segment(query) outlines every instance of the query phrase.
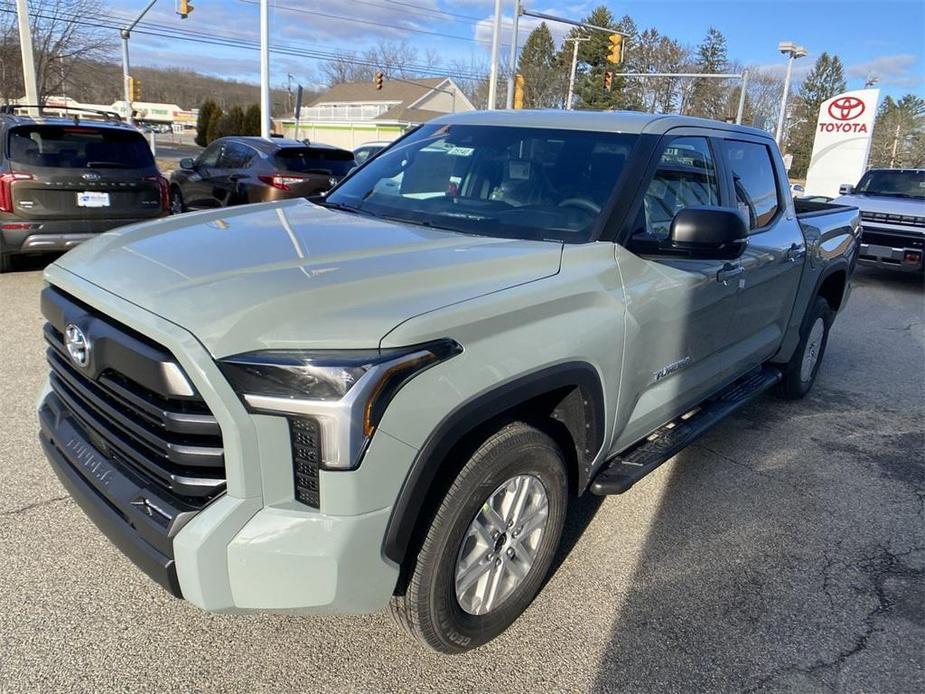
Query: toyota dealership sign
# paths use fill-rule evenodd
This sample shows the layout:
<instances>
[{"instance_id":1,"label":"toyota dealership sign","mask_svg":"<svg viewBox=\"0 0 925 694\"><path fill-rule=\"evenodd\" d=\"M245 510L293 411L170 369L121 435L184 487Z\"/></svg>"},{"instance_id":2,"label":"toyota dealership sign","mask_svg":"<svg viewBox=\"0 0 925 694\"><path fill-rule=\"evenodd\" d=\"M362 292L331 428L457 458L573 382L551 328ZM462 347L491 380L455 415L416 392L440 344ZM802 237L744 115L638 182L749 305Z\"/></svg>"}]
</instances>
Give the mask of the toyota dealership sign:
<instances>
[{"instance_id":1,"label":"toyota dealership sign","mask_svg":"<svg viewBox=\"0 0 925 694\"><path fill-rule=\"evenodd\" d=\"M876 88L841 93L822 104L819 111L811 160L807 175L806 194L837 197L839 185L847 183L855 186L866 169L868 160L879 92Z\"/></svg>"}]
</instances>

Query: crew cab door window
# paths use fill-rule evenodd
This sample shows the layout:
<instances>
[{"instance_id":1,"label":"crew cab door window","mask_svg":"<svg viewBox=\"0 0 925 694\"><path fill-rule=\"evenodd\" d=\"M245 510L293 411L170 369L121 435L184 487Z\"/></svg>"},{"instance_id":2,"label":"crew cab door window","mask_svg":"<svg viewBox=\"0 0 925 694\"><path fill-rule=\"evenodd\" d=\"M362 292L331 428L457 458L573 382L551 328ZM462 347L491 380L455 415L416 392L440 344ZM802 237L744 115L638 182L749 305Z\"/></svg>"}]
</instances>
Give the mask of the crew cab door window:
<instances>
[{"instance_id":1,"label":"crew cab door window","mask_svg":"<svg viewBox=\"0 0 925 694\"><path fill-rule=\"evenodd\" d=\"M658 166L644 195L643 206L644 221L646 234L658 239L667 238L673 218L682 209L693 206L718 205L720 198L719 186L713 156L708 140L703 137L678 137L671 141L662 153Z\"/></svg>"},{"instance_id":2,"label":"crew cab door window","mask_svg":"<svg viewBox=\"0 0 925 694\"><path fill-rule=\"evenodd\" d=\"M771 153L766 145L743 141L727 140L724 147L726 163L731 173L737 206L744 216L748 219L750 230L761 229L769 225L782 208Z\"/></svg>"}]
</instances>

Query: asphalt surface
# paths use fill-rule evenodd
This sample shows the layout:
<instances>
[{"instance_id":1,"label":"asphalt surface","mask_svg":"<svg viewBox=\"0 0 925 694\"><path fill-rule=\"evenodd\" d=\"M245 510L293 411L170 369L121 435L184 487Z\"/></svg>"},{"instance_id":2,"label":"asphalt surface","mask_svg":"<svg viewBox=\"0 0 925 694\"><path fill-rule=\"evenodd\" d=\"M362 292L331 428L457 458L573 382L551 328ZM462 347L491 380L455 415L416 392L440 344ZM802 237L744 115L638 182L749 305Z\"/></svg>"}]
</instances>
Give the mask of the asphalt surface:
<instances>
[{"instance_id":1,"label":"asphalt surface","mask_svg":"<svg viewBox=\"0 0 925 694\"><path fill-rule=\"evenodd\" d=\"M754 403L623 496L573 503L560 565L527 613L505 635L475 652L450 658L425 651L402 635L386 615L319 618L209 615L170 597L131 566L84 517L50 472L37 445L33 401L45 371L37 298L42 281L38 263L0 277L0 437L0 691L401 691L522 692L568 691L675 692L920 692L925 690L925 464L925 381L925 308L921 278L860 270L849 306L836 323L816 387L805 401L786 403L769 396Z\"/></svg>"}]
</instances>

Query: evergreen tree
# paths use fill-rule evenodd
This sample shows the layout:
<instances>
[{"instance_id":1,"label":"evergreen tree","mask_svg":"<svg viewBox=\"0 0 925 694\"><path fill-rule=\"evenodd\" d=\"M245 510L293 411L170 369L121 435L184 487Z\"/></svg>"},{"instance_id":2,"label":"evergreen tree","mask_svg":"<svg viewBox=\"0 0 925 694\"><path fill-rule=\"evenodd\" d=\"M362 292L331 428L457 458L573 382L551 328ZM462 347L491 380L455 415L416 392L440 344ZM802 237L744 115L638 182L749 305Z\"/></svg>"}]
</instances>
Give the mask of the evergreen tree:
<instances>
[{"instance_id":1,"label":"evergreen tree","mask_svg":"<svg viewBox=\"0 0 925 694\"><path fill-rule=\"evenodd\" d=\"M245 114L243 109L239 106L233 106L229 111L220 117L211 133L211 140L223 137L245 134Z\"/></svg>"},{"instance_id":2,"label":"evergreen tree","mask_svg":"<svg viewBox=\"0 0 925 694\"><path fill-rule=\"evenodd\" d=\"M691 115L722 120L727 116L726 110L728 85L724 84L725 81L711 78L702 78L694 80L687 113ZM728 71L728 61L725 35L714 27L710 27L704 41L697 47L696 60L696 72L707 74L712 73L724 73Z\"/></svg>"},{"instance_id":3,"label":"evergreen tree","mask_svg":"<svg viewBox=\"0 0 925 694\"><path fill-rule=\"evenodd\" d=\"M562 105L562 93L563 83L561 70L557 62L555 44L550 30L544 22L534 29L529 35L521 51L517 71L524 79L524 108L551 108Z\"/></svg>"},{"instance_id":4,"label":"evergreen tree","mask_svg":"<svg viewBox=\"0 0 925 694\"><path fill-rule=\"evenodd\" d=\"M216 107L212 112L206 126L206 144L210 143L219 137L219 124L224 116L222 109L220 107Z\"/></svg>"},{"instance_id":5,"label":"evergreen tree","mask_svg":"<svg viewBox=\"0 0 925 694\"><path fill-rule=\"evenodd\" d=\"M621 107L623 100L623 80L617 76L613 81L611 92L604 89L604 73L608 71L616 73L621 71L621 65L616 65L606 60L610 50L609 35L600 31L589 31L576 27L570 31L568 38L587 38L579 43L575 83L575 108L610 110ZM617 30L618 25L609 9L604 5L599 5L582 21L585 23ZM566 41L561 48L558 62L564 67L567 82L574 48L572 41Z\"/></svg>"},{"instance_id":6,"label":"evergreen tree","mask_svg":"<svg viewBox=\"0 0 925 694\"><path fill-rule=\"evenodd\" d=\"M792 116L789 120L789 125L785 128L786 150L793 154L793 161L790 174L795 177L803 177L808 169L817 126L819 109L822 103L846 90L846 83L843 65L837 56L823 52L816 61L813 68L800 86L791 109Z\"/></svg>"},{"instance_id":7,"label":"evergreen tree","mask_svg":"<svg viewBox=\"0 0 925 694\"><path fill-rule=\"evenodd\" d=\"M222 109L211 99L207 99L200 105L197 121L197 133L194 141L200 146L205 147L208 143L208 130L211 122L216 111L220 114Z\"/></svg>"},{"instance_id":8,"label":"evergreen tree","mask_svg":"<svg viewBox=\"0 0 925 694\"><path fill-rule=\"evenodd\" d=\"M259 136L261 131L261 114L259 104L251 104L244 114L244 121L242 131L243 135Z\"/></svg>"}]
</instances>

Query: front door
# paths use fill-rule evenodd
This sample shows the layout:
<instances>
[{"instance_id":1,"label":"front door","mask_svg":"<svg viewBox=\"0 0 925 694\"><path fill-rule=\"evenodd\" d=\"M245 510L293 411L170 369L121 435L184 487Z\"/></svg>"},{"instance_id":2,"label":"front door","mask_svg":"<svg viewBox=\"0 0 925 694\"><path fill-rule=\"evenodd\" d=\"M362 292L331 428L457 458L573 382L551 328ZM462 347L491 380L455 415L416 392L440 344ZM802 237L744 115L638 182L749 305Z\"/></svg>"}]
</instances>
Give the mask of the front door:
<instances>
[{"instance_id":1,"label":"front door","mask_svg":"<svg viewBox=\"0 0 925 694\"><path fill-rule=\"evenodd\" d=\"M627 301L627 332L622 392L641 394L634 402L623 402L623 411L630 413L618 421L619 438L613 443L617 450L640 438L694 405L736 375L726 366L731 341L729 328L735 308L738 283L721 279L726 260L680 258L655 252L653 242L667 238L674 215L685 207L723 204L714 148L706 136L684 136L669 139L663 146L658 164L643 196L630 239L616 250Z\"/></svg>"},{"instance_id":2,"label":"front door","mask_svg":"<svg viewBox=\"0 0 925 694\"><path fill-rule=\"evenodd\" d=\"M192 209L204 209L219 206L213 194L214 190L214 177L219 173L218 164L224 145L220 140L210 144L200 155L194 163L193 171L182 188L185 204Z\"/></svg>"}]
</instances>

